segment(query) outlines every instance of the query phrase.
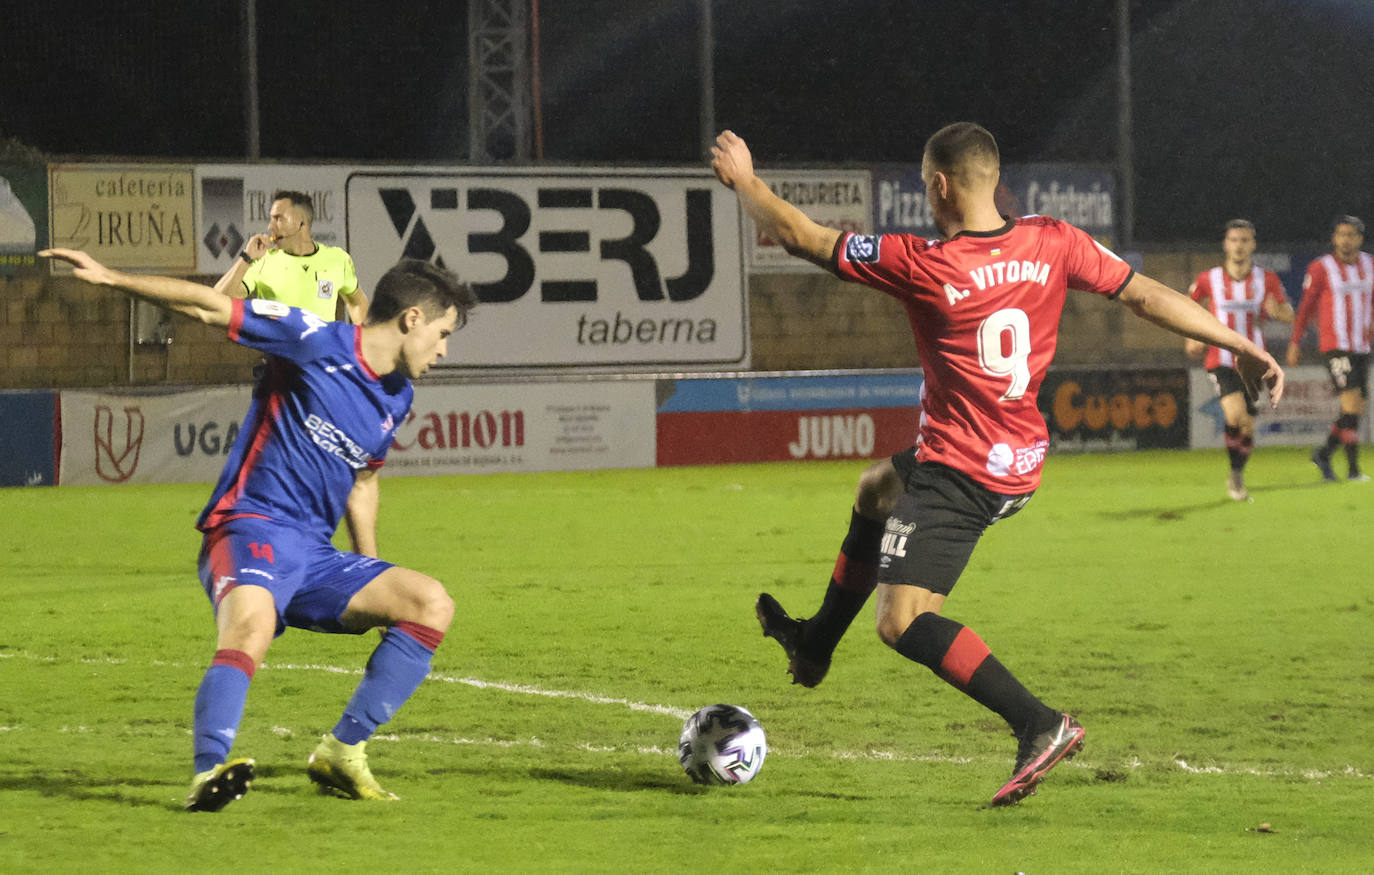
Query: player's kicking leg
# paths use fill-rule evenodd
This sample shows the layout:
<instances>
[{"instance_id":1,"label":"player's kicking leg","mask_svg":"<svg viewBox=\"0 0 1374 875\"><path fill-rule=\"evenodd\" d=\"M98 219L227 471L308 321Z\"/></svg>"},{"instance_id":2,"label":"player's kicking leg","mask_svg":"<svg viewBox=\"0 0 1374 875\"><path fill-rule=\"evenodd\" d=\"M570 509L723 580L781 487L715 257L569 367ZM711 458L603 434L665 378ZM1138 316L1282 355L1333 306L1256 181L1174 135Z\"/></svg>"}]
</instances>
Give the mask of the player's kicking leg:
<instances>
[{"instance_id":1,"label":"player's kicking leg","mask_svg":"<svg viewBox=\"0 0 1374 875\"><path fill-rule=\"evenodd\" d=\"M254 775L254 761L247 758L228 758L243 715L247 693L256 668L270 645L276 625L275 597L268 589L255 585L239 585L236 581L237 570L250 562L244 541L227 532L218 531L207 534L198 565L199 576L215 608L217 631L217 650L197 690L194 709L193 736L194 777L184 807L190 811L217 811L241 797L250 789Z\"/></svg>"},{"instance_id":2,"label":"player's kicking leg","mask_svg":"<svg viewBox=\"0 0 1374 875\"><path fill-rule=\"evenodd\" d=\"M333 730L325 735L308 760L307 775L324 792L350 799L393 801L400 797L382 788L371 773L364 745L379 726L391 718L410 697L429 672L432 657L452 621L453 603L440 582L412 570L390 566L353 593L337 620L344 631L359 631L383 625L388 629L367 663L365 674ZM354 584L339 583L350 590Z\"/></svg>"},{"instance_id":3,"label":"player's kicking leg","mask_svg":"<svg viewBox=\"0 0 1374 875\"><path fill-rule=\"evenodd\" d=\"M850 524L820 608L809 620L791 618L773 596L763 592L756 600L755 611L764 635L775 639L783 648L789 660L788 670L794 683L809 687L817 686L827 673L834 649L874 589L880 548L886 517L902 490L903 476L890 460L883 460L869 467L861 476Z\"/></svg>"}]
</instances>

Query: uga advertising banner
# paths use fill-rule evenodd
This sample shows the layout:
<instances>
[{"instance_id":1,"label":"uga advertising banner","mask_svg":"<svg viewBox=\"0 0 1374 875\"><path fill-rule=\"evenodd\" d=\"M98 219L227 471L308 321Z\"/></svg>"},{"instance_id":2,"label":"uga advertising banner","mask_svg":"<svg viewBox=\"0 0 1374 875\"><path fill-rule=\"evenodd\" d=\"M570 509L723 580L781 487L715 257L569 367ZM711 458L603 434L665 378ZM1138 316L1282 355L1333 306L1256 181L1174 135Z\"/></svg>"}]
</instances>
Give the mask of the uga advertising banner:
<instances>
[{"instance_id":1,"label":"uga advertising banner","mask_svg":"<svg viewBox=\"0 0 1374 875\"><path fill-rule=\"evenodd\" d=\"M645 467L654 466L653 380L417 386L412 414L398 432L383 469L389 475L426 475Z\"/></svg>"},{"instance_id":2,"label":"uga advertising banner","mask_svg":"<svg viewBox=\"0 0 1374 875\"><path fill-rule=\"evenodd\" d=\"M347 168L310 165L199 165L196 170L199 213L197 248L197 273L218 276L230 268L249 238L257 233L266 233L273 193L282 190L299 191L311 197L313 204L312 237L321 244L345 246L346 226L344 189L348 173Z\"/></svg>"},{"instance_id":3,"label":"uga advertising banner","mask_svg":"<svg viewBox=\"0 0 1374 875\"><path fill-rule=\"evenodd\" d=\"M868 171L767 171L764 177L773 193L797 207L815 222L828 227L859 233L872 233L873 206L870 198L873 187ZM752 221L746 218L747 249L746 253L749 272L803 273L820 269L786 253L782 246L760 234Z\"/></svg>"},{"instance_id":4,"label":"uga advertising banner","mask_svg":"<svg viewBox=\"0 0 1374 875\"><path fill-rule=\"evenodd\" d=\"M1039 390L1038 405L1049 427L1052 451L1089 451L1161 448L1184 448L1189 446L1189 372L1181 368L1150 370L1095 370L1051 369Z\"/></svg>"},{"instance_id":5,"label":"uga advertising banner","mask_svg":"<svg viewBox=\"0 0 1374 875\"><path fill-rule=\"evenodd\" d=\"M18 164L0 164L0 276L10 275L35 266L37 251L47 247L48 233L46 218L48 210L47 172L44 165Z\"/></svg>"},{"instance_id":6,"label":"uga advertising banner","mask_svg":"<svg viewBox=\"0 0 1374 875\"><path fill-rule=\"evenodd\" d=\"M1072 223L1109 247L1116 238L1115 178L1110 169L1073 164L1034 163L1003 166L996 197L999 211L1006 215L1017 216L1032 214L1048 215ZM877 167L872 170L875 233L909 233L924 237L938 237L918 165L893 167Z\"/></svg>"},{"instance_id":7,"label":"uga advertising banner","mask_svg":"<svg viewBox=\"0 0 1374 875\"><path fill-rule=\"evenodd\" d=\"M194 273L196 262L196 236L193 173L191 165L180 166L95 164L53 164L49 166L49 185L51 202L50 235L53 246L82 249L108 266L173 273Z\"/></svg>"},{"instance_id":8,"label":"uga advertising banner","mask_svg":"<svg viewBox=\"0 0 1374 875\"><path fill-rule=\"evenodd\" d=\"M56 393L48 391L17 392L0 392L0 419L5 425L0 431L0 487L54 485L56 452L55 425Z\"/></svg>"},{"instance_id":9,"label":"uga advertising banner","mask_svg":"<svg viewBox=\"0 0 1374 875\"><path fill-rule=\"evenodd\" d=\"M360 171L350 174L346 189L348 244L363 288L372 290L381 274L403 256L442 264L473 284L482 302L467 327L450 342L448 357L439 365L468 369L513 368L741 367L748 362L747 302L740 252L740 213L734 195L700 170L547 170L538 172L466 169L448 172Z\"/></svg>"},{"instance_id":10,"label":"uga advertising banner","mask_svg":"<svg viewBox=\"0 0 1374 875\"><path fill-rule=\"evenodd\" d=\"M678 465L847 458L885 457L912 445L917 435L922 378L917 373L825 376L660 379L657 425L658 465Z\"/></svg>"},{"instance_id":11,"label":"uga advertising banner","mask_svg":"<svg viewBox=\"0 0 1374 875\"><path fill-rule=\"evenodd\" d=\"M61 392L60 397L61 446L59 475L61 485L89 485L137 483L215 482L248 407L252 389L245 385L211 388L169 395L125 396L90 392Z\"/></svg>"},{"instance_id":12,"label":"uga advertising banner","mask_svg":"<svg viewBox=\"0 0 1374 875\"><path fill-rule=\"evenodd\" d=\"M1278 411L1271 409L1265 400L1259 403L1255 426L1255 444L1261 446L1316 446L1325 440L1339 411L1339 401L1332 389L1329 375L1325 367L1318 365L1301 365L1285 369L1285 392ZM1201 368L1190 371L1192 405L1190 445L1195 448L1218 448L1224 446L1225 419L1210 375ZM1371 441L1369 416L1361 421L1361 442Z\"/></svg>"}]
</instances>

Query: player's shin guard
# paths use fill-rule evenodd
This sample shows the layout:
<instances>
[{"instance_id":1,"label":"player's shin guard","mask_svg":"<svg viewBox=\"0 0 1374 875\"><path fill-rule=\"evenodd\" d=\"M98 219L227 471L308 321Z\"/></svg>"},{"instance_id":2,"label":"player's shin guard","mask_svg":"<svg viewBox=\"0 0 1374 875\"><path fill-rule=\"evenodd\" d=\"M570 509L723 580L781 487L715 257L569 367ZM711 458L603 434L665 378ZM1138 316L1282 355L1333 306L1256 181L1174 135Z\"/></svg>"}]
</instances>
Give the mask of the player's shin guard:
<instances>
[{"instance_id":1,"label":"player's shin guard","mask_svg":"<svg viewBox=\"0 0 1374 875\"><path fill-rule=\"evenodd\" d=\"M243 715L247 694L255 668L252 658L242 651L223 649L217 651L198 688L194 706L193 741L194 770L197 775L226 761L235 738Z\"/></svg>"},{"instance_id":2,"label":"player's shin guard","mask_svg":"<svg viewBox=\"0 0 1374 875\"><path fill-rule=\"evenodd\" d=\"M804 633L808 648L827 653L832 652L875 588L879 551L886 522L872 520L853 511L851 521L820 609L806 624Z\"/></svg>"},{"instance_id":3,"label":"player's shin guard","mask_svg":"<svg viewBox=\"0 0 1374 875\"><path fill-rule=\"evenodd\" d=\"M432 657L443 637L443 632L417 623L401 622L391 627L368 661L364 676L332 732L337 741L351 745L368 739L379 725L388 721L414 692L429 672Z\"/></svg>"},{"instance_id":4,"label":"player's shin guard","mask_svg":"<svg viewBox=\"0 0 1374 875\"><path fill-rule=\"evenodd\" d=\"M990 652L987 646L974 631L956 621L927 611L917 616L898 641L895 648L903 656L928 667L941 678L982 705L1003 717L1018 737L1032 735L1052 725L1059 715L1028 691Z\"/></svg>"}]
</instances>

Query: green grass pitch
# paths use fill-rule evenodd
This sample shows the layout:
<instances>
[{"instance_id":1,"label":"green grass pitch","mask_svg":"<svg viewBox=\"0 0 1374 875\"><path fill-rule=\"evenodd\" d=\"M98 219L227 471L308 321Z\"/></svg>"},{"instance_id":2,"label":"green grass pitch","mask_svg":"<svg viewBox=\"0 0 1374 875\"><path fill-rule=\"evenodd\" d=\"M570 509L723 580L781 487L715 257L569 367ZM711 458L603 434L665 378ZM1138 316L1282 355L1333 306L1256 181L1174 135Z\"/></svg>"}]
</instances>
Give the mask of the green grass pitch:
<instances>
[{"instance_id":1,"label":"green grass pitch","mask_svg":"<svg viewBox=\"0 0 1374 875\"><path fill-rule=\"evenodd\" d=\"M1021 514L990 529L944 612L970 626L1046 702L1077 714L1089 730L1083 754L1054 771L1037 796L1007 810L983 807L1010 771L1015 744L1000 721L878 642L866 611L840 646L829 678L815 691L789 686L781 650L761 636L751 610L755 593L767 589L800 615L814 611L836 555L861 462L385 480L380 534L384 557L443 579L459 608L427 683L369 746L375 774L401 803L355 803L319 796L304 776L305 757L338 716L376 639L287 631L255 678L235 753L256 757L260 773L251 793L219 814L184 814L192 696L214 647L211 614L193 574L198 538L192 527L209 485L0 490L0 617L0 872L667 872L734 866L756 872L1368 872L1374 865L1374 548L1374 484L1320 484L1303 450L1260 449L1250 465L1251 505L1227 500L1221 451L1050 457L1042 491ZM745 705L764 723L771 749L759 779L741 788L697 788L680 772L674 747L685 714L715 701Z\"/></svg>"}]
</instances>

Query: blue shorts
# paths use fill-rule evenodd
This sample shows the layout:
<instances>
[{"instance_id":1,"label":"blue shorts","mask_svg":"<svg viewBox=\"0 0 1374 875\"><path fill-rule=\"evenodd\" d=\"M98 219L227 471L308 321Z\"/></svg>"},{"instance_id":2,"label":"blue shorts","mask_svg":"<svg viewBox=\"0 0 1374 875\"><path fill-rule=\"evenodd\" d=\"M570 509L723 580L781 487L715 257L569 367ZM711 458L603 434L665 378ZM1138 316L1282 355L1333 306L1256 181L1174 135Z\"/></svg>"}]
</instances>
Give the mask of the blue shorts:
<instances>
[{"instance_id":1,"label":"blue shorts","mask_svg":"<svg viewBox=\"0 0 1374 875\"><path fill-rule=\"evenodd\" d=\"M276 635L281 635L287 626L323 632L357 634L364 630L344 629L339 620L353 596L394 564L377 559L339 550L330 542L270 520L251 518L233 519L205 533L198 564L198 577L216 609L226 593L238 585L260 585L273 595L277 614Z\"/></svg>"}]
</instances>

